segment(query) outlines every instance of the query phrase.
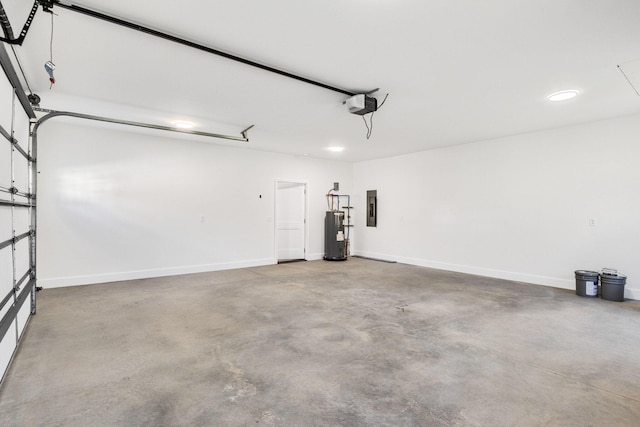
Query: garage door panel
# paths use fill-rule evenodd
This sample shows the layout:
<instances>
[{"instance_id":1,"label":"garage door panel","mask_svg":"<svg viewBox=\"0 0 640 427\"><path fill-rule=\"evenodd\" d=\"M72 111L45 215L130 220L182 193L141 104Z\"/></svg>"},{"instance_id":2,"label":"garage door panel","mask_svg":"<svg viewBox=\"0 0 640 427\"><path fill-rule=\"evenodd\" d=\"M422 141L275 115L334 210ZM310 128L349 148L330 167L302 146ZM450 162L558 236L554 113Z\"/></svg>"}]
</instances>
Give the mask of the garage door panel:
<instances>
[{"instance_id":1,"label":"garage door panel","mask_svg":"<svg viewBox=\"0 0 640 427\"><path fill-rule=\"evenodd\" d=\"M11 254L12 250L10 247L0 250L0 301L2 301L8 293L12 291L13 287L13 271L12 258ZM6 314L7 308L9 306L4 306L6 307L0 309L0 319Z\"/></svg>"},{"instance_id":2,"label":"garage door panel","mask_svg":"<svg viewBox=\"0 0 640 427\"><path fill-rule=\"evenodd\" d=\"M9 142L2 136L0 136L0 187L9 188L12 186L11 171L11 146ZM0 194L0 198L5 200L8 198L9 194L2 192Z\"/></svg>"},{"instance_id":3,"label":"garage door panel","mask_svg":"<svg viewBox=\"0 0 640 427\"><path fill-rule=\"evenodd\" d=\"M29 121L28 117L24 111L19 103L16 103L16 114L14 120L14 137L23 150L28 153L29 151L28 139L29 135Z\"/></svg>"},{"instance_id":4,"label":"garage door panel","mask_svg":"<svg viewBox=\"0 0 640 427\"><path fill-rule=\"evenodd\" d=\"M22 304L21 308L19 309L17 317L18 331L18 336L22 336L23 333L29 319L31 311L31 298L26 298Z\"/></svg>"},{"instance_id":5,"label":"garage door panel","mask_svg":"<svg viewBox=\"0 0 640 427\"><path fill-rule=\"evenodd\" d=\"M4 242L12 238L12 228L11 208L4 206L0 206L0 243ZM6 248L4 249L0 249L1 251L10 250Z\"/></svg>"},{"instance_id":6,"label":"garage door panel","mask_svg":"<svg viewBox=\"0 0 640 427\"><path fill-rule=\"evenodd\" d=\"M9 132L11 128L12 119L13 93L13 88L5 77L2 72L0 75L0 124Z\"/></svg>"},{"instance_id":7,"label":"garage door panel","mask_svg":"<svg viewBox=\"0 0 640 427\"><path fill-rule=\"evenodd\" d=\"M19 152L14 152L14 185L20 192L25 193L29 193L29 171L28 162Z\"/></svg>"},{"instance_id":8,"label":"garage door panel","mask_svg":"<svg viewBox=\"0 0 640 427\"><path fill-rule=\"evenodd\" d=\"M14 210L14 220L15 228L16 235L20 235L26 232L30 231L30 214L29 210L24 208Z\"/></svg>"},{"instance_id":9,"label":"garage door panel","mask_svg":"<svg viewBox=\"0 0 640 427\"><path fill-rule=\"evenodd\" d=\"M24 238L16 244L15 256L16 270L17 279L21 278L29 269L29 238Z\"/></svg>"},{"instance_id":10,"label":"garage door panel","mask_svg":"<svg viewBox=\"0 0 640 427\"><path fill-rule=\"evenodd\" d=\"M16 348L17 342L15 331L15 320L9 328L4 338L0 343L0 376L3 376L9 363Z\"/></svg>"}]
</instances>

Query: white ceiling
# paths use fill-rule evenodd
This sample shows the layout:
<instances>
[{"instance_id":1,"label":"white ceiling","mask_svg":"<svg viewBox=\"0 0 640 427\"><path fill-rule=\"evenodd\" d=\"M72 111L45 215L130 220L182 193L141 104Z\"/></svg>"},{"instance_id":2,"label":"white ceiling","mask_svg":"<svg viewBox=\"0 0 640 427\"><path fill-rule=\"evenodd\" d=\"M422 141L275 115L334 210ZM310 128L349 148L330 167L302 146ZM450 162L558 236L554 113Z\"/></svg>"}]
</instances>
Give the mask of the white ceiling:
<instances>
[{"instance_id":1,"label":"white ceiling","mask_svg":"<svg viewBox=\"0 0 640 427\"><path fill-rule=\"evenodd\" d=\"M75 0L71 2L354 92L379 88L378 99L389 93L387 103L375 114L373 136L368 141L362 117L349 114L343 105L344 95L299 82L57 7L54 19L53 59L57 82L50 91L44 64L49 58L50 16L40 10L23 46L16 48L32 90L42 97L42 108L61 109L166 125L180 117L197 123L200 131L238 133L253 123L248 148L351 161L360 161L614 117L640 113L640 98L617 68L620 63L634 79L640 76L640 0L337 0L312 1L289 0L179 0ZM2 0L15 31L19 32L32 3L25 0ZM546 94L563 89L580 89L580 97L554 105L546 100ZM332 144L346 147L342 153L330 153L325 149ZM208 140L212 143L231 145L239 143Z\"/></svg>"}]
</instances>

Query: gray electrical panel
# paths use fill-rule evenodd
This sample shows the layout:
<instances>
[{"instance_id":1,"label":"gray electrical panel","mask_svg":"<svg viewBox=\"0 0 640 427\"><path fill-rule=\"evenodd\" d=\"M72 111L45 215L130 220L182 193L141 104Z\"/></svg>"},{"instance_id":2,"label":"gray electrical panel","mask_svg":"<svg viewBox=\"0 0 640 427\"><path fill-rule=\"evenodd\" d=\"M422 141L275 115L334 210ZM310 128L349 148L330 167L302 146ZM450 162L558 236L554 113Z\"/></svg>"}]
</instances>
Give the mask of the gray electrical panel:
<instances>
[{"instance_id":1,"label":"gray electrical panel","mask_svg":"<svg viewBox=\"0 0 640 427\"><path fill-rule=\"evenodd\" d=\"M325 218L325 260L347 260L346 247L346 240L344 230L344 211L327 211Z\"/></svg>"},{"instance_id":2,"label":"gray electrical panel","mask_svg":"<svg viewBox=\"0 0 640 427\"><path fill-rule=\"evenodd\" d=\"M368 190L367 193L367 227L377 227L377 190Z\"/></svg>"}]
</instances>

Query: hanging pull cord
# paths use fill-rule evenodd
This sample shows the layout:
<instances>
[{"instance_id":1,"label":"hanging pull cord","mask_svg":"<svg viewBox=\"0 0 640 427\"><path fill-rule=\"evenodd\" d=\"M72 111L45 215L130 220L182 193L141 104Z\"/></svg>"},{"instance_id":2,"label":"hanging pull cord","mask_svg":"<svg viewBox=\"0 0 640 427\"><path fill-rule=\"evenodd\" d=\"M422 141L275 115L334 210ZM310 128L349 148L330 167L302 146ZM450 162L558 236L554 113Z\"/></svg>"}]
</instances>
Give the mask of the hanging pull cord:
<instances>
[{"instance_id":1,"label":"hanging pull cord","mask_svg":"<svg viewBox=\"0 0 640 427\"><path fill-rule=\"evenodd\" d=\"M367 140L369 140L372 134L373 130L373 116L375 112L375 111L373 111L370 116L370 122L368 123L365 117L365 115L362 115L363 120L367 129L367 133L366 136ZM381 104L378 106L376 111L380 109L383 106L387 99L389 95L389 93L387 93L384 98Z\"/></svg>"},{"instance_id":2,"label":"hanging pull cord","mask_svg":"<svg viewBox=\"0 0 640 427\"><path fill-rule=\"evenodd\" d=\"M49 76L50 86L50 91L53 85L56 81L53 72L56 66L53 62L53 48L54 26L54 16L55 14L51 11L48 12L51 13L51 25L50 48L50 59L44 65L45 69Z\"/></svg>"},{"instance_id":3,"label":"hanging pull cord","mask_svg":"<svg viewBox=\"0 0 640 427\"><path fill-rule=\"evenodd\" d=\"M44 66L49 76L50 86L50 90L55 82L55 76L54 78L53 72L55 68L55 63L54 65L52 61L47 61Z\"/></svg>"}]
</instances>

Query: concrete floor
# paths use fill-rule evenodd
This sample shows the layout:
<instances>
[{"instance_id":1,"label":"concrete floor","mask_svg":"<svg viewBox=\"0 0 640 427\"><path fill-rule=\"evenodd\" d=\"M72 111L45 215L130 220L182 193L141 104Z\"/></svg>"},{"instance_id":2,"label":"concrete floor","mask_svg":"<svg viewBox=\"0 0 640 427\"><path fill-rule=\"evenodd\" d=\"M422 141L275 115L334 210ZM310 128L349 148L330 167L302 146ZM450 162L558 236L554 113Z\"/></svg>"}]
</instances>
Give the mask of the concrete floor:
<instances>
[{"instance_id":1,"label":"concrete floor","mask_svg":"<svg viewBox=\"0 0 640 427\"><path fill-rule=\"evenodd\" d=\"M107 425L134 426L244 426L267 425L294 426L457 426L638 426L640 422L640 301L612 302L575 296L569 291L408 266L352 258L345 262L315 261L193 275L40 291L38 313L32 319L20 349L0 391L0 426L84 426Z\"/></svg>"}]
</instances>

